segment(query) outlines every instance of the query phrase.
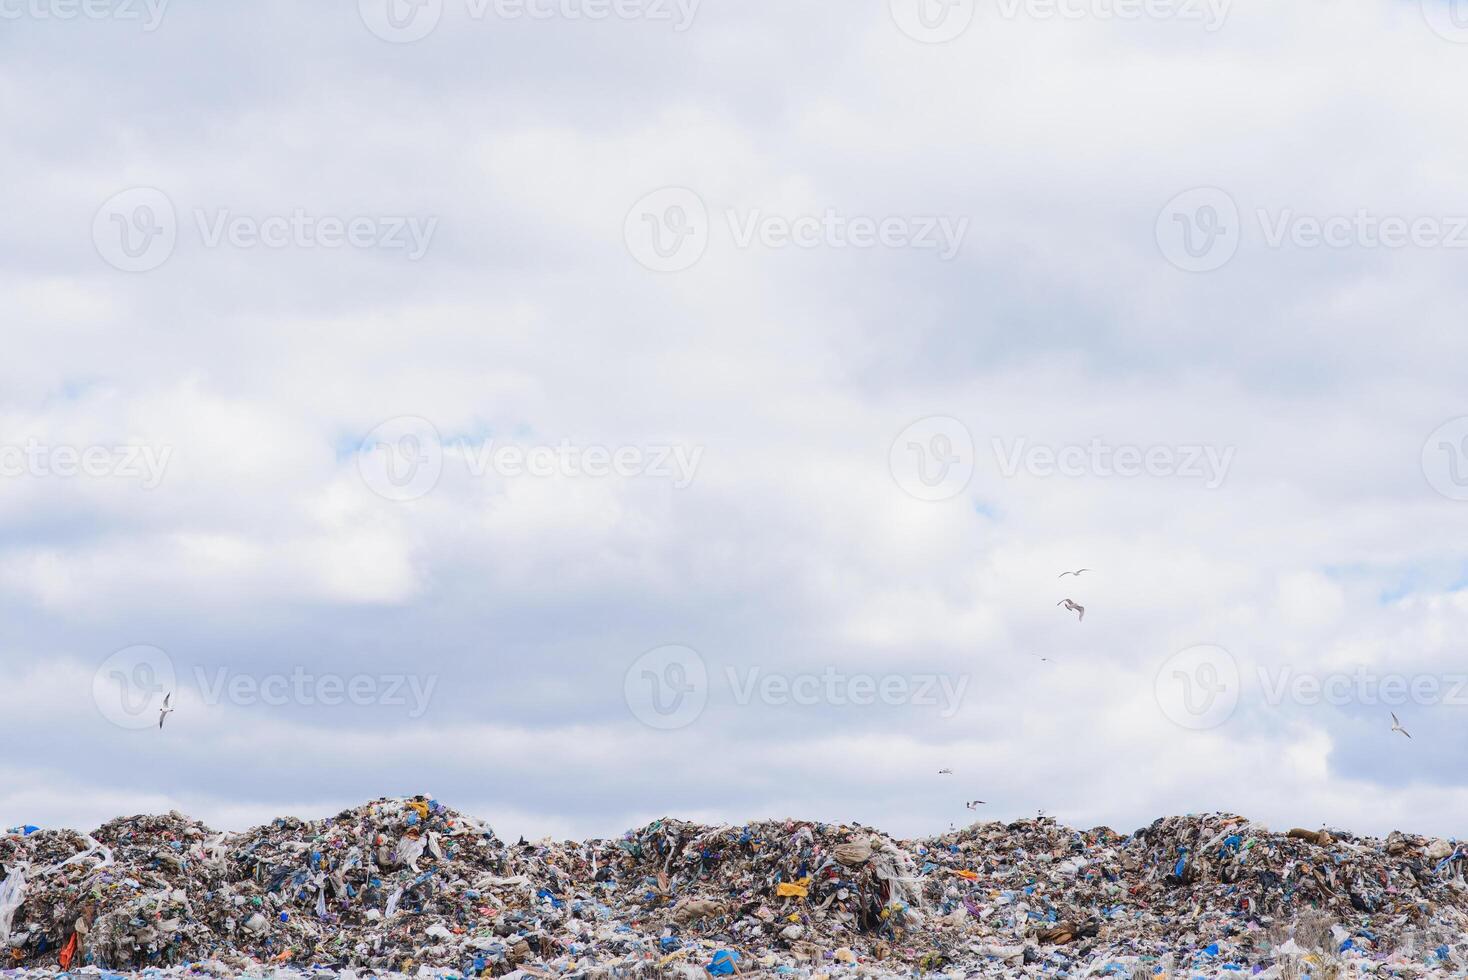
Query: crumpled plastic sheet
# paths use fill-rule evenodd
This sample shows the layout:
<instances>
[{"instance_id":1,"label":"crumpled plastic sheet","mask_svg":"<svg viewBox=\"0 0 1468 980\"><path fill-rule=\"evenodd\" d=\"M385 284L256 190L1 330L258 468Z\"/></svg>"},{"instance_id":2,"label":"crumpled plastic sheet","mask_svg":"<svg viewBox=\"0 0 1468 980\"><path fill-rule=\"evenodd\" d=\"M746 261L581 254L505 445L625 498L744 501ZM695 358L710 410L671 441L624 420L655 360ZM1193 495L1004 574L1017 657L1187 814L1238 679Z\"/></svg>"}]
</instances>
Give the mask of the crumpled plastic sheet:
<instances>
[{"instance_id":1,"label":"crumpled plastic sheet","mask_svg":"<svg viewBox=\"0 0 1468 980\"><path fill-rule=\"evenodd\" d=\"M0 884L0 943L8 944L11 934L12 922L24 899L27 882L23 868L16 868Z\"/></svg>"}]
</instances>

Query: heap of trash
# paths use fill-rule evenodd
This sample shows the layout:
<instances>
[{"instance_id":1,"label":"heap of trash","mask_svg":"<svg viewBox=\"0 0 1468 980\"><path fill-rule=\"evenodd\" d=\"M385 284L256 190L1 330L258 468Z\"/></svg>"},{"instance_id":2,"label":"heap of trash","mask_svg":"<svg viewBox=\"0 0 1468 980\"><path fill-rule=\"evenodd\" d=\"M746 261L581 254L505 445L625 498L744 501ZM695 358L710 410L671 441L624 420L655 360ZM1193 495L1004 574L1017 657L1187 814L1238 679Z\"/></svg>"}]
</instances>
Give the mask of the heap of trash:
<instances>
[{"instance_id":1,"label":"heap of trash","mask_svg":"<svg viewBox=\"0 0 1468 980\"><path fill-rule=\"evenodd\" d=\"M668 818L610 840L505 843L488 825L427 797L381 799L316 822L287 818L241 833L220 833L176 813L116 819L89 834L18 826L0 837L0 945L7 976L137 973L226 977L331 973L438 977L697 977L769 974L825 980L862 976L1237 976L1292 977L1465 975L1468 970L1468 844L1394 832L1384 840L1333 830L1275 832L1237 815L1213 814L1163 818L1133 833L1070 829L1048 818L981 823L934 838L900 841L872 828L789 820L712 827Z\"/></svg>"}]
</instances>

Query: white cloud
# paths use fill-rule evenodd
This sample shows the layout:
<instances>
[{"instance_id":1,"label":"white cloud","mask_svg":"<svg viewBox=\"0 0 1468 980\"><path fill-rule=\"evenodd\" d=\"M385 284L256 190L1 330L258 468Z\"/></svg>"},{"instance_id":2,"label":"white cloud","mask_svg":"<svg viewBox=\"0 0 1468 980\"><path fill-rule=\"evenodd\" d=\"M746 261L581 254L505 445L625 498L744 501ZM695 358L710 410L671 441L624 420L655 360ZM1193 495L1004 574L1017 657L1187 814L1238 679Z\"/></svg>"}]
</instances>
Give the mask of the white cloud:
<instances>
[{"instance_id":1,"label":"white cloud","mask_svg":"<svg viewBox=\"0 0 1468 980\"><path fill-rule=\"evenodd\" d=\"M157 33L120 40L91 25L12 23L0 110L13 149L1 161L0 445L148 446L172 451L161 483L31 475L0 480L0 666L15 683L0 735L36 750L5 773L0 820L89 824L118 812L176 806L231 828L284 811L316 816L378 794L429 789L520 834L608 833L667 811L719 820L790 814L937 831L971 792L1001 818L1035 811L1125 827L1165 812L1227 807L1274 822L1450 830L1466 794L1450 761L1463 742L1460 705L1410 705L1414 743L1390 740L1380 704L1267 704L1252 683L1230 722L1206 733L1173 727L1152 697L1156 670L1180 648L1218 643L1253 670L1451 675L1468 607L1460 509L1423 479L1423 441L1461 414L1463 280L1456 251L1267 248L1256 213L1467 215L1455 119L1464 62L1409 3L1329 7L1239 0L1216 34L1192 24L981 18L961 39L927 48L900 34L880 4L835 17L817 4L756 1L704 9L687 33L644 24L452 23L415 45L386 45L345 15L268 2L250 11L174 10ZM959 710L735 704L720 680L700 721L672 736L643 728L623 703L624 671L646 649L685 643L723 671L937 673L969 681ZM452 451L434 492L408 503L378 497L357 472L360 440L386 419L423 416L451 440L700 449L696 479L475 476ZM206 247L196 212L437 217L433 246L417 263L379 250ZM970 222L957 258L883 248L737 247L726 211L794 218L833 209L849 217L941 215ZM222 669L233 675L408 673L438 682L429 709L206 704L196 679ZM90 704L90 672L112 651L143 642L164 648L180 668L180 709L164 732L119 733ZM1219 272L1189 275L1166 263L1153 234L1164 201L1197 185L1225 188L1247 221L1239 255ZM714 218L706 254L686 273L652 275L628 255L623 220L640 196L667 184L696 189ZM88 233L101 202L135 184L164 188L179 212L179 247L158 270L125 275L103 263ZM888 469L892 439L927 414L961 419L977 447L966 492L937 504L908 497ZM1228 460L1218 477L1003 474L1002 453L1029 448L1209 450ZM1054 605L1067 594L1088 607L1084 624Z\"/></svg>"}]
</instances>

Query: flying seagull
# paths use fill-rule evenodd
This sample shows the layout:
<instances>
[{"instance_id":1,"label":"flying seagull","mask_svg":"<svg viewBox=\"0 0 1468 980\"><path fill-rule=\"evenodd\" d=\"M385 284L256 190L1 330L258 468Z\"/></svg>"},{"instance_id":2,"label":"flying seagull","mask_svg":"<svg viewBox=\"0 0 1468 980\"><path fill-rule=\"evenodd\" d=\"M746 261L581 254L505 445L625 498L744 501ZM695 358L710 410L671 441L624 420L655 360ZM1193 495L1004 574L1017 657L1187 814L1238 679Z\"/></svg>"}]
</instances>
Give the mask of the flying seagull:
<instances>
[{"instance_id":1,"label":"flying seagull","mask_svg":"<svg viewBox=\"0 0 1468 980\"><path fill-rule=\"evenodd\" d=\"M968 810L976 810L979 805L987 805L986 801L978 800L967 802L966 806Z\"/></svg>"},{"instance_id":2,"label":"flying seagull","mask_svg":"<svg viewBox=\"0 0 1468 980\"><path fill-rule=\"evenodd\" d=\"M951 775L953 771L949 768L943 768L938 770L938 774L943 775Z\"/></svg>"},{"instance_id":3,"label":"flying seagull","mask_svg":"<svg viewBox=\"0 0 1468 980\"><path fill-rule=\"evenodd\" d=\"M1078 613L1078 622L1083 621L1085 613L1085 607L1077 604L1072 599L1066 598L1057 603L1057 606L1063 606L1070 611L1074 611Z\"/></svg>"},{"instance_id":4,"label":"flying seagull","mask_svg":"<svg viewBox=\"0 0 1468 980\"><path fill-rule=\"evenodd\" d=\"M1393 721L1391 732L1399 732L1410 739L1412 736L1405 729L1401 727L1400 723L1395 713L1391 713L1392 723Z\"/></svg>"},{"instance_id":5,"label":"flying seagull","mask_svg":"<svg viewBox=\"0 0 1468 980\"><path fill-rule=\"evenodd\" d=\"M1067 576L1074 576L1079 577L1084 572L1092 570L1088 568L1082 568L1074 571L1069 571L1061 573L1058 577L1063 578Z\"/></svg>"},{"instance_id":6,"label":"flying seagull","mask_svg":"<svg viewBox=\"0 0 1468 980\"><path fill-rule=\"evenodd\" d=\"M175 710L170 706L171 698L171 691L165 697L162 708L160 709L159 728L162 729L167 715Z\"/></svg>"}]
</instances>

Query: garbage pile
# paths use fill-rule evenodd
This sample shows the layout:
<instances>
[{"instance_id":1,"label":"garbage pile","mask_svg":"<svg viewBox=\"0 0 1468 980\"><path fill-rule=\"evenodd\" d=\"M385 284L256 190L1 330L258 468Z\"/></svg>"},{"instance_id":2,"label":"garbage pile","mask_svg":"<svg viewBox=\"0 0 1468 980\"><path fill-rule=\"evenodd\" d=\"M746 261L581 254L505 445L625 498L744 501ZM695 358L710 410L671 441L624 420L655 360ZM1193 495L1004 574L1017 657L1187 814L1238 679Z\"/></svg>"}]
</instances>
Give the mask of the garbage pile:
<instances>
[{"instance_id":1,"label":"garbage pile","mask_svg":"<svg viewBox=\"0 0 1468 980\"><path fill-rule=\"evenodd\" d=\"M117 971L232 977L315 972L456 977L698 977L768 973L821 980L852 976L1202 976L1463 975L1468 969L1468 844L1395 833L1382 840L1331 830L1277 832L1229 813L1164 818L1131 834L1067 828L1050 818L982 823L934 838L906 842L861 826L777 820L715 827L666 818L612 840L505 843L486 824L427 797L380 799L317 822L285 818L240 834L219 833L177 814L116 819L90 834L18 826L0 837L0 950L16 975Z\"/></svg>"}]
</instances>

